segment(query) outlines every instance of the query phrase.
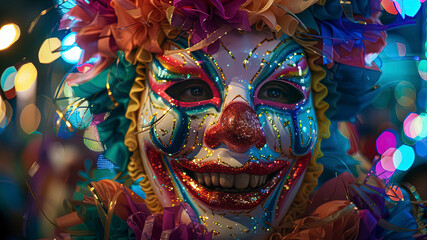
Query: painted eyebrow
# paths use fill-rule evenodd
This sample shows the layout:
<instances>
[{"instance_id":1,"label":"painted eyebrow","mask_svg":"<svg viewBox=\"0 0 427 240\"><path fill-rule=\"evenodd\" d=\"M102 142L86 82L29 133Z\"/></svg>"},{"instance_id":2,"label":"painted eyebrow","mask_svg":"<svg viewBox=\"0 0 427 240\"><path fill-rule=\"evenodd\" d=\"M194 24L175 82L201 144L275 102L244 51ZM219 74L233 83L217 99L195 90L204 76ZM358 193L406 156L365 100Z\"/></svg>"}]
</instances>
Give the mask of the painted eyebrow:
<instances>
[{"instance_id":1,"label":"painted eyebrow","mask_svg":"<svg viewBox=\"0 0 427 240\"><path fill-rule=\"evenodd\" d=\"M250 82L251 85L256 86L260 83L259 82L265 79L277 70L288 60L292 59L295 54L304 56L304 53L298 53L300 46L294 42L289 41L283 40L272 50L270 54L273 54L268 63L263 58L261 61L260 67L259 69L252 78ZM283 76L285 77L288 75L286 74ZM292 75L287 77L293 77Z\"/></svg>"}]
</instances>

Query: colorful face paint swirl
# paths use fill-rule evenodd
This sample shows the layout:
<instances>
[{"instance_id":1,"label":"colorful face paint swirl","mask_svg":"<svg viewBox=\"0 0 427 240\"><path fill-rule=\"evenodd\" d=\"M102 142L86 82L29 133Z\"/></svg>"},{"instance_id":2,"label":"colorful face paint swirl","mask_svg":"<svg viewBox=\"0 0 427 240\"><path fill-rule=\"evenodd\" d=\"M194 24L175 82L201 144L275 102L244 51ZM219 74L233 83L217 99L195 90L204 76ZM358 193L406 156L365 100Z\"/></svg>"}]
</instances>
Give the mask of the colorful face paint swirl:
<instances>
[{"instance_id":1,"label":"colorful face paint swirl","mask_svg":"<svg viewBox=\"0 0 427 240\"><path fill-rule=\"evenodd\" d=\"M211 55L199 51L167 55L156 55L147 70L146 92L142 97L143 105L140 110L139 131L138 137L143 163L155 192L163 206L173 206L182 201L189 203L209 230L214 230L218 239L228 239L232 235L239 239L262 239L285 215L300 185L317 139L317 124L311 91L311 75L305 54L301 47L289 38L276 39L271 32L256 32L241 34L235 31L223 37L221 46L215 54ZM172 49L185 48L187 40L166 43Z\"/></svg>"}]
</instances>

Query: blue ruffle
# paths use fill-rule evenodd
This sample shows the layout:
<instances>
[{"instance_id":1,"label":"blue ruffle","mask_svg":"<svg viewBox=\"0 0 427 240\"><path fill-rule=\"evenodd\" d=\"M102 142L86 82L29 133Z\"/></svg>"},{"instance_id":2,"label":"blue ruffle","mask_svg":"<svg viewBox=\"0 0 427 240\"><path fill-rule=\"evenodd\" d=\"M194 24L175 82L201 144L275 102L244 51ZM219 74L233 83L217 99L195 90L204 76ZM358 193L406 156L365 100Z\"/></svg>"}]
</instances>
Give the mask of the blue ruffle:
<instances>
[{"instance_id":1,"label":"blue ruffle","mask_svg":"<svg viewBox=\"0 0 427 240\"><path fill-rule=\"evenodd\" d=\"M125 134L130 124L130 120L126 119L125 115L129 100L129 93L134 81L136 74L135 66L130 63L125 59L124 54L118 53L118 60L108 68L86 83L72 87L76 96L86 98L89 104L91 112L96 115L106 113L108 113L108 117L103 121L97 125L100 140L105 149L104 156L118 167L120 171L125 171L130 156L130 152L124 143ZM115 108L113 100L108 96L108 92L106 87L107 79L113 96L118 105Z\"/></svg>"}]
</instances>

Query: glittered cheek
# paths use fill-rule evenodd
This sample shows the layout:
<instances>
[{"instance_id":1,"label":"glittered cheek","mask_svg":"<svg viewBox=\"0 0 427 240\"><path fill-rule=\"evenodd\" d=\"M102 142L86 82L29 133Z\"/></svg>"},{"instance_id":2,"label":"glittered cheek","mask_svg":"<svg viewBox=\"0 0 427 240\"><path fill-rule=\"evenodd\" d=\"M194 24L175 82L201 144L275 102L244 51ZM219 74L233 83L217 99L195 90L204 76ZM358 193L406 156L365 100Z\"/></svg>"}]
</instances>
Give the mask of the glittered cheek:
<instances>
[{"instance_id":1,"label":"glittered cheek","mask_svg":"<svg viewBox=\"0 0 427 240\"><path fill-rule=\"evenodd\" d=\"M283 155L290 155L293 137L292 139L292 124L291 117L287 115L275 113L276 112L266 112L266 111L259 114L263 127L264 132L266 136L267 142L267 146L274 151L282 154Z\"/></svg>"},{"instance_id":2,"label":"glittered cheek","mask_svg":"<svg viewBox=\"0 0 427 240\"><path fill-rule=\"evenodd\" d=\"M295 140L293 148L296 155L303 155L312 149L317 139L318 126L315 115L313 110L308 110L301 113L296 116L295 131Z\"/></svg>"},{"instance_id":3,"label":"glittered cheek","mask_svg":"<svg viewBox=\"0 0 427 240\"><path fill-rule=\"evenodd\" d=\"M169 106L165 100L161 98L156 94L150 91L145 102L145 104L141 110L139 124L140 134L144 134L145 139L149 139L159 149L168 154L172 154L180 149L182 143L175 140L182 137L184 131L182 126L186 126L186 119L181 112L176 109Z\"/></svg>"}]
</instances>

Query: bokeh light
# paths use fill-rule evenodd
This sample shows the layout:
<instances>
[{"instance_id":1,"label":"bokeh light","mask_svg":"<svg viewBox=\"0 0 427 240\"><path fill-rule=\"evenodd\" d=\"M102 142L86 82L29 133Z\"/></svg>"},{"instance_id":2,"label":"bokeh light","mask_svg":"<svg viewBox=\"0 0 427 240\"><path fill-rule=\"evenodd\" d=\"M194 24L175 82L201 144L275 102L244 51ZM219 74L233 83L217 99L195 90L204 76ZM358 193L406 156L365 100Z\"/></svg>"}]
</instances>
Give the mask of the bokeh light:
<instances>
[{"instance_id":1,"label":"bokeh light","mask_svg":"<svg viewBox=\"0 0 427 240\"><path fill-rule=\"evenodd\" d=\"M424 113L419 114L419 118L421 121L422 129L419 135L417 136L421 139L426 138L427 136L427 113L423 112Z\"/></svg>"},{"instance_id":2,"label":"bokeh light","mask_svg":"<svg viewBox=\"0 0 427 240\"><path fill-rule=\"evenodd\" d=\"M57 38L47 38L42 44L39 51L38 55L40 63L44 64L48 64L54 61L60 57L61 55L60 51L56 51L61 47L61 41Z\"/></svg>"},{"instance_id":3,"label":"bokeh light","mask_svg":"<svg viewBox=\"0 0 427 240\"><path fill-rule=\"evenodd\" d=\"M422 113L419 115L415 113L410 113L405 119L403 125L403 129L406 136L411 139L415 140L419 140L423 138L427 137L427 115L426 113Z\"/></svg>"},{"instance_id":4,"label":"bokeh light","mask_svg":"<svg viewBox=\"0 0 427 240\"><path fill-rule=\"evenodd\" d=\"M6 98L9 99L11 99L15 97L16 96L15 87L15 79L17 72L16 68L13 66L9 67L3 72L3 73L1 77L1 88L2 88Z\"/></svg>"},{"instance_id":5,"label":"bokeh light","mask_svg":"<svg viewBox=\"0 0 427 240\"><path fill-rule=\"evenodd\" d=\"M12 24L7 24L2 26L0 29L0 51L9 47L19 39L20 35L20 28L16 24L10 23Z\"/></svg>"},{"instance_id":6,"label":"bokeh light","mask_svg":"<svg viewBox=\"0 0 427 240\"><path fill-rule=\"evenodd\" d=\"M425 157L427 157L427 138L425 138L421 140L416 142L415 145L415 151L417 155L424 158Z\"/></svg>"},{"instance_id":7,"label":"bokeh light","mask_svg":"<svg viewBox=\"0 0 427 240\"><path fill-rule=\"evenodd\" d=\"M5 104L3 99L0 95L0 134L2 133L7 124L6 108L6 104Z\"/></svg>"},{"instance_id":8,"label":"bokeh light","mask_svg":"<svg viewBox=\"0 0 427 240\"><path fill-rule=\"evenodd\" d=\"M13 109L10 103L6 100L4 100L3 103L5 104L6 110L6 126L11 122L13 114Z\"/></svg>"},{"instance_id":9,"label":"bokeh light","mask_svg":"<svg viewBox=\"0 0 427 240\"><path fill-rule=\"evenodd\" d=\"M416 89L412 83L408 81L402 81L395 87L394 92L394 94L396 99L398 103L399 104L405 107L409 107L414 104L414 103L416 96Z\"/></svg>"},{"instance_id":10,"label":"bokeh light","mask_svg":"<svg viewBox=\"0 0 427 240\"><path fill-rule=\"evenodd\" d=\"M395 108L396 116L400 122L403 122L408 114L412 112L417 112L417 109L415 104L410 105L412 106L406 107L405 107L399 104L395 104Z\"/></svg>"},{"instance_id":11,"label":"bokeh light","mask_svg":"<svg viewBox=\"0 0 427 240\"><path fill-rule=\"evenodd\" d=\"M414 151L412 147L406 145L402 145L394 152L393 157L393 163L396 169L403 171L405 171L409 169L413 164L415 159L415 155Z\"/></svg>"},{"instance_id":12,"label":"bokeh light","mask_svg":"<svg viewBox=\"0 0 427 240\"><path fill-rule=\"evenodd\" d=\"M71 64L77 64L79 60L82 53L82 49L76 44L76 34L77 33L73 32L65 36L62 41L62 46L63 50L61 53L62 58L67 62Z\"/></svg>"},{"instance_id":13,"label":"bokeh light","mask_svg":"<svg viewBox=\"0 0 427 240\"><path fill-rule=\"evenodd\" d=\"M386 11L391 14L396 15L397 15L398 12L397 11L392 0L382 0L381 3L381 4Z\"/></svg>"},{"instance_id":14,"label":"bokeh light","mask_svg":"<svg viewBox=\"0 0 427 240\"><path fill-rule=\"evenodd\" d=\"M28 134L31 134L37 130L39 126L41 119L41 114L39 109L33 104L28 104L22 111L20 115L20 124L23 131Z\"/></svg>"},{"instance_id":15,"label":"bokeh light","mask_svg":"<svg viewBox=\"0 0 427 240\"><path fill-rule=\"evenodd\" d=\"M418 70L419 74L422 79L427 81L427 60L421 60L418 65Z\"/></svg>"},{"instance_id":16,"label":"bokeh light","mask_svg":"<svg viewBox=\"0 0 427 240\"><path fill-rule=\"evenodd\" d=\"M410 17L414 17L417 13L421 7L421 3L420 0L392 0L394 3L396 9L402 17L403 18L405 18L405 15Z\"/></svg>"},{"instance_id":17,"label":"bokeh light","mask_svg":"<svg viewBox=\"0 0 427 240\"><path fill-rule=\"evenodd\" d=\"M397 143L396 137L397 135L394 130L386 130L379 135L376 141L376 147L377 151L379 154L383 154L384 152L390 148L395 148Z\"/></svg>"},{"instance_id":18,"label":"bokeh light","mask_svg":"<svg viewBox=\"0 0 427 240\"><path fill-rule=\"evenodd\" d=\"M422 130L422 121L419 116L418 114L412 113L408 115L404 122L404 131L406 136L410 138L414 139L418 137Z\"/></svg>"},{"instance_id":19,"label":"bokeh light","mask_svg":"<svg viewBox=\"0 0 427 240\"><path fill-rule=\"evenodd\" d=\"M389 57L393 59L398 60L405 56L407 51L406 46L404 43L396 42L394 43L388 44L383 51Z\"/></svg>"},{"instance_id":20,"label":"bokeh light","mask_svg":"<svg viewBox=\"0 0 427 240\"><path fill-rule=\"evenodd\" d=\"M389 148L382 154L380 162L381 162L381 166L386 170L392 172L393 172L397 169L396 168L394 164L393 157L394 159L394 154L396 153L396 149L394 148Z\"/></svg>"},{"instance_id":21,"label":"bokeh light","mask_svg":"<svg viewBox=\"0 0 427 240\"><path fill-rule=\"evenodd\" d=\"M380 161L376 164L375 169L375 176L381 179L389 179L392 175L393 177L394 171L389 171L385 169L382 165L381 161Z\"/></svg>"},{"instance_id":22,"label":"bokeh light","mask_svg":"<svg viewBox=\"0 0 427 240\"><path fill-rule=\"evenodd\" d=\"M25 91L26 90L30 88L35 81L37 77L37 70L35 66L31 63L26 63L19 68L15 78L15 88L17 92Z\"/></svg>"}]
</instances>

